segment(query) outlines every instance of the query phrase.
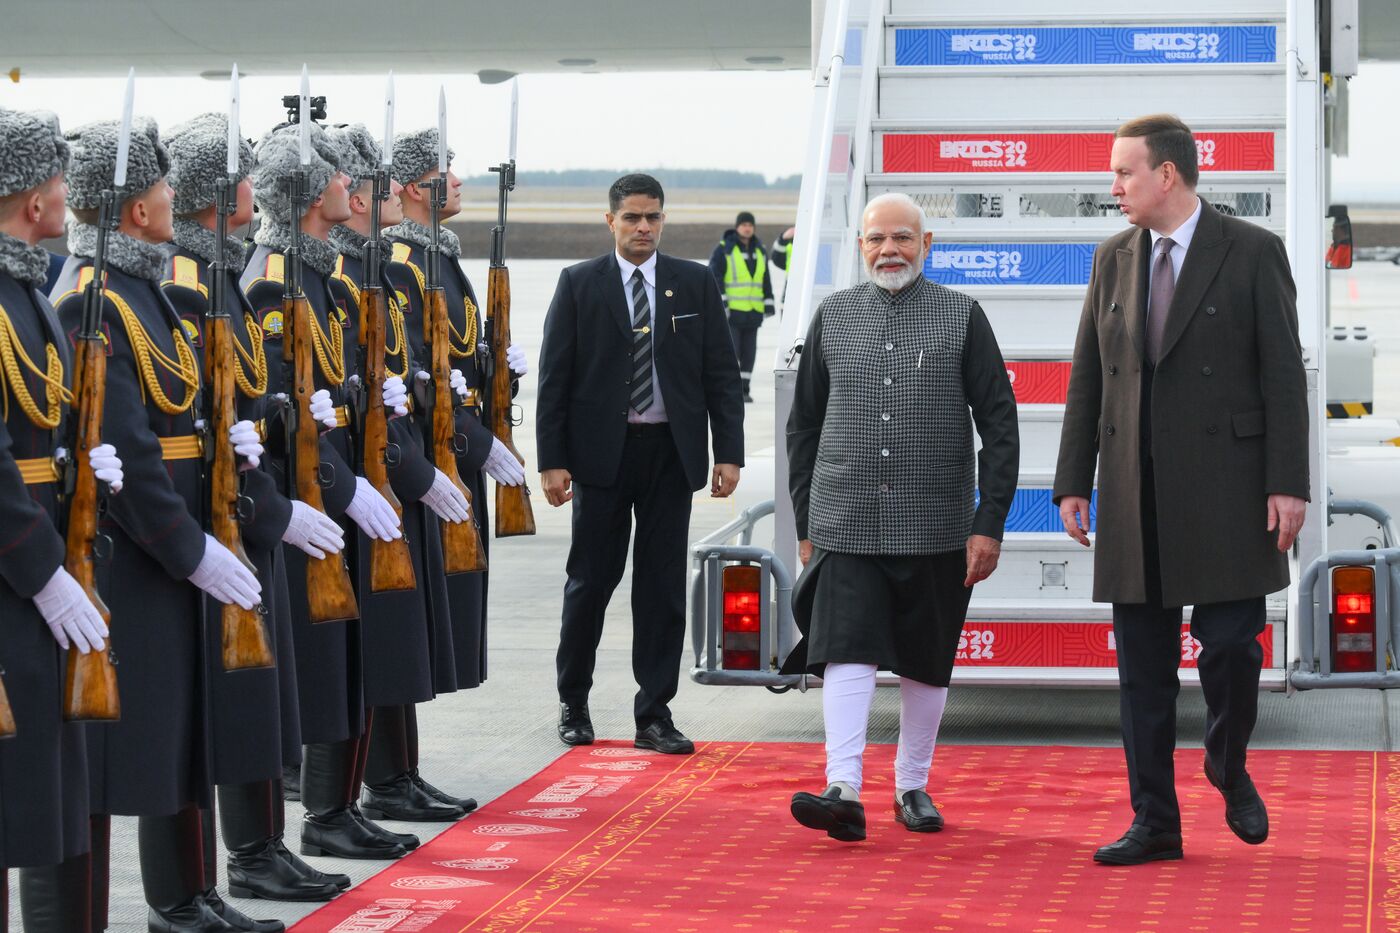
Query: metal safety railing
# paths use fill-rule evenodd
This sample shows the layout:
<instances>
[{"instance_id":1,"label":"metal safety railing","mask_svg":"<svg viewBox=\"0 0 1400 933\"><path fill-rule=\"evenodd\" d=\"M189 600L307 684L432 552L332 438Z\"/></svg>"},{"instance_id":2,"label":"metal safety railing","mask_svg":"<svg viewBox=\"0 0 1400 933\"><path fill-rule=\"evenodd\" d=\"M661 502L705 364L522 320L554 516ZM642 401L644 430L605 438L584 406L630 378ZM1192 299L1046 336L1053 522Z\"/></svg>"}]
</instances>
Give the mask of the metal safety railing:
<instances>
[{"instance_id":1,"label":"metal safety railing","mask_svg":"<svg viewBox=\"0 0 1400 933\"><path fill-rule=\"evenodd\" d=\"M1391 514L1376 503L1354 499L1332 499L1328 506L1329 515L1364 515L1380 525L1384 547L1378 549L1334 551L1320 556L1308 565L1300 579L1298 599L1299 661L1289 677L1290 689L1353 688L1400 688L1400 670L1394 670L1394 646L1400 642L1400 533ZM1332 616L1326 586L1329 570L1341 566L1371 566L1375 574L1375 641L1376 671L1334 671L1331 647ZM1324 585L1321 602L1317 597L1320 583Z\"/></svg>"},{"instance_id":2,"label":"metal safety railing","mask_svg":"<svg viewBox=\"0 0 1400 933\"><path fill-rule=\"evenodd\" d=\"M783 675L777 669L795 643L795 627L792 622L792 574L772 550L751 544L755 524L774 513L773 499L746 508L737 518L691 545L691 635L695 661L690 673L693 681L707 685L757 685L783 689L802 685L802 675ZM730 670L723 668L723 606L722 573L725 566L737 563L756 565L760 568L760 619L759 638L761 667L757 670Z\"/></svg>"}]
</instances>

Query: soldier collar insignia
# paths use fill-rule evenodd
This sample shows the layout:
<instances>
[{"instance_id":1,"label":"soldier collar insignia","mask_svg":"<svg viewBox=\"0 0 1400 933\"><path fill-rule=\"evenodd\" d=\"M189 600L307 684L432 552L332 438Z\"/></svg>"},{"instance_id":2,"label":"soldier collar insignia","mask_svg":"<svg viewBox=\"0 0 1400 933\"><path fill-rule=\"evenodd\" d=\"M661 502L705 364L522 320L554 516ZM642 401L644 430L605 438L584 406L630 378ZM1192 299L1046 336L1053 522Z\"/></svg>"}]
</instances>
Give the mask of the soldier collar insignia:
<instances>
[{"instance_id":1,"label":"soldier collar insignia","mask_svg":"<svg viewBox=\"0 0 1400 933\"><path fill-rule=\"evenodd\" d=\"M0 272L8 274L17 280L35 286L42 286L48 276L49 255L43 247L32 246L17 238L0 232Z\"/></svg>"}]
</instances>

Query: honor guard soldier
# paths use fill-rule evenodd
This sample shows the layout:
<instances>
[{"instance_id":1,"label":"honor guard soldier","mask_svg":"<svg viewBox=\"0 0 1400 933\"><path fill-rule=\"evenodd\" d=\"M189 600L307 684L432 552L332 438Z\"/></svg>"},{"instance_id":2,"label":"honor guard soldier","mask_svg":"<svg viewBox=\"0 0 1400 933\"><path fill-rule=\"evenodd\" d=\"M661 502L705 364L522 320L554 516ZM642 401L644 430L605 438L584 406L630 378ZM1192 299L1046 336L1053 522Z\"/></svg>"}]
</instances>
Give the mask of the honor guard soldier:
<instances>
[{"instance_id":1,"label":"honor guard soldier","mask_svg":"<svg viewBox=\"0 0 1400 933\"><path fill-rule=\"evenodd\" d=\"M281 930L281 923L255 923L222 901L203 875L200 806L209 799L204 664L201 590L218 600L253 610L262 598L258 578L229 549L204 532L201 445L195 425L200 378L198 359L178 315L160 290L167 256L161 247L172 235L171 189L165 179L170 162L153 121L138 120L131 134L124 184L116 189L117 225L106 235L106 267L100 330L108 351L103 434L121 449L131 488L113 499L100 527L111 540L111 560L99 567L112 620L111 646L120 663L120 720L87 727L93 813L140 816L138 849L150 930ZM68 203L76 218L69 231L69 257L56 286L54 303L62 328L74 338L81 324L84 288L93 277L102 195L112 189L121 129L114 121L91 123L66 135L73 150ZM97 904L95 927L105 927L105 904ZM106 832L94 830L94 851L105 843Z\"/></svg>"},{"instance_id":2,"label":"honor guard soldier","mask_svg":"<svg viewBox=\"0 0 1400 933\"><path fill-rule=\"evenodd\" d=\"M276 667L229 672L216 651L206 653L206 690L210 703L210 779L217 787L223 838L227 849L230 892L236 896L298 901L330 899L349 886L349 876L320 873L288 850L283 841L282 765L300 765L301 741L290 605L281 544L284 540L316 559L337 553L344 547L341 526L304 502L284 497L267 463L241 471L241 494L247 502L240 527L243 546L261 582ZM281 360L269 360L261 329L238 285L243 253L241 241L228 236L220 255L215 201L220 178L232 184L227 226L244 226L253 218L252 147L240 139L237 172L227 173L228 116L208 112L178 127L165 139L172 163L168 180L174 190L174 234L163 289L197 348L210 354L206 322L214 292L214 262L224 262L224 298L232 344L228 349L235 375L236 418L250 448L258 446L258 436L281 440L283 408L267 397L269 371ZM216 878L215 841L210 819L205 832L207 882ZM218 612L206 612L206 644L220 644L221 631ZM213 389L206 367L206 393Z\"/></svg>"},{"instance_id":3,"label":"honor guard soldier","mask_svg":"<svg viewBox=\"0 0 1400 933\"><path fill-rule=\"evenodd\" d=\"M312 417L324 425L309 485L318 487L326 512L350 532L356 525L365 535L347 534L351 567L370 538L388 542L401 538L398 518L389 502L362 476L357 476L348 404L355 367L350 311L330 288L338 252L327 238L332 227L350 218L348 178L339 168L340 152L317 124L308 123L310 150L303 164L299 143L300 126L293 124L273 129L258 146L252 180L262 222L254 238L257 245L240 283L268 344L268 356L284 359L284 336L292 336L295 323L284 319L289 252L295 241L300 253L297 283L309 307L309 339L314 348ZM391 833L364 818L357 801L366 751L359 609L348 619L314 621L315 601L325 595L308 588L309 559L295 550L284 550L292 608L304 753L300 790L307 813L302 832L302 854L376 859L400 857L419 843L413 835ZM294 480L300 494L307 465L298 457L274 454L268 459L287 489ZM299 387L285 365L269 365L269 391L294 398ZM307 179L305 207L292 199L302 176Z\"/></svg>"},{"instance_id":4,"label":"honor guard soldier","mask_svg":"<svg viewBox=\"0 0 1400 933\"><path fill-rule=\"evenodd\" d=\"M65 171L70 149L54 124L40 115L0 110L0 353L0 508L0 614L6 633L0 644L3 687L0 697L0 831L0 870L19 867L23 929L67 933L87 930L89 857L88 794L84 726L62 720L67 649L102 652L108 630L100 612L64 565L65 542L57 526L62 488L55 458L69 419L71 357L43 289L49 256L37 243L62 234L64 223ZM121 486L120 462L110 446L94 448L89 457L98 474L114 491ZM0 876L0 893L9 890Z\"/></svg>"},{"instance_id":5,"label":"honor guard soldier","mask_svg":"<svg viewBox=\"0 0 1400 933\"><path fill-rule=\"evenodd\" d=\"M514 486L524 482L524 467L493 435L482 412L483 394L487 381L481 324L475 293L459 263L461 248L457 235L443 227L438 233L442 254L441 273L448 315L449 354L453 368L462 374L467 395L456 415L456 434L465 441L458 451L457 470L471 494L474 517L485 541L489 527L483 472L499 483ZM398 289L408 299L404 309L407 333L416 359L427 360L425 305L427 250L433 243L431 185L439 176L439 131L431 128L395 137L392 175L402 186L404 221L385 231L393 243L394 274ZM477 687L486 678L487 573L448 574L447 583L452 614L458 689ZM445 202L440 209L440 220L460 212L461 182L451 170L452 150L446 149ZM526 373L526 353L520 347L511 347L510 368L517 377ZM416 723L409 722L410 733L416 735Z\"/></svg>"},{"instance_id":6,"label":"honor guard soldier","mask_svg":"<svg viewBox=\"0 0 1400 933\"><path fill-rule=\"evenodd\" d=\"M390 423L388 480L402 505L403 526L416 587L374 593L372 585L362 586L362 630L366 705L371 708L363 810L373 818L425 821L457 820L476 807L474 799L458 799L436 789L418 775L417 745L414 705L456 690L456 673L439 522L463 523L472 519L467 502L448 477L427 459L424 446L425 404L406 405ZM352 320L360 329L367 325L358 312L365 283L365 251L372 221L375 175L382 163L382 151L363 125L327 130L342 149L342 166L350 178L351 219L331 229L330 239L340 252L332 285L344 290ZM386 315L384 328L388 379L424 386L429 375L411 358L402 309L387 274L393 245L381 237L379 253ZM379 210L380 227L396 225L403 220L399 183L388 178L389 191ZM359 561L362 582L371 573L367 548ZM384 456L367 448L361 451L365 460ZM362 332L356 340L370 346Z\"/></svg>"}]
</instances>

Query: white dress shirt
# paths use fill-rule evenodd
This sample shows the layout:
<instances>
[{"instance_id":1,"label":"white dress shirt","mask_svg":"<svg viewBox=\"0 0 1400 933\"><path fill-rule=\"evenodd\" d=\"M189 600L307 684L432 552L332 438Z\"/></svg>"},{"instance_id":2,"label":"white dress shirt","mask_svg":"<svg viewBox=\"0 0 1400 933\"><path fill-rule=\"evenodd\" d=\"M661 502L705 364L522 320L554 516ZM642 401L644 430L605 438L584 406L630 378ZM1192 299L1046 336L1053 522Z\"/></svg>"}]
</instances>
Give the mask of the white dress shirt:
<instances>
[{"instance_id":1,"label":"white dress shirt","mask_svg":"<svg viewBox=\"0 0 1400 933\"><path fill-rule=\"evenodd\" d=\"M1174 283L1179 280L1182 267L1202 211L1202 203L1198 196L1196 207L1191 216L1174 231L1168 234L1162 234L1155 230L1151 231L1152 258L1149 262L1149 277L1155 272L1155 262L1158 242L1165 236L1169 236L1174 244L1170 253L1172 263ZM1149 278L1148 293L1151 296L1151 278Z\"/></svg>"},{"instance_id":2,"label":"white dress shirt","mask_svg":"<svg viewBox=\"0 0 1400 933\"><path fill-rule=\"evenodd\" d=\"M640 266L633 264L614 251L621 271L623 289L629 311L629 321L635 317L631 280L634 272L640 269L644 280L644 288L650 312L649 324L653 337L652 371L653 401L646 411L640 413L629 407L628 412L628 422L635 424L667 423L668 419L657 373L654 335L656 331L656 290L655 283L657 255L654 251Z\"/></svg>"}]
</instances>

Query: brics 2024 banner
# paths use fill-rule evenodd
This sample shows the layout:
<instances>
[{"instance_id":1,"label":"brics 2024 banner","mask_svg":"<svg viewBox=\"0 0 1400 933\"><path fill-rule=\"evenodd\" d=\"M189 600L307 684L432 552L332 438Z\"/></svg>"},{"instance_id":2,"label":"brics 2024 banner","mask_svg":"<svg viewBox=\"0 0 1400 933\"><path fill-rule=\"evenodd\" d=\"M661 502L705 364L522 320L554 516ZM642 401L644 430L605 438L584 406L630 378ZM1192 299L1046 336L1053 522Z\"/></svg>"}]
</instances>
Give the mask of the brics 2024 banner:
<instances>
[{"instance_id":1,"label":"brics 2024 banner","mask_svg":"<svg viewBox=\"0 0 1400 933\"><path fill-rule=\"evenodd\" d=\"M1109 172L1113 137L1112 133L1027 133L1010 132L973 134L891 133L882 136L882 170L887 173L1014 173ZM1273 132L1203 132L1195 134L1199 168L1203 172L1275 171L1275 136Z\"/></svg>"},{"instance_id":2,"label":"brics 2024 banner","mask_svg":"<svg viewBox=\"0 0 1400 933\"><path fill-rule=\"evenodd\" d=\"M930 280L949 287L1037 285L1087 285L1096 243L944 243L934 242L925 262L925 275Z\"/></svg>"},{"instance_id":3,"label":"brics 2024 banner","mask_svg":"<svg viewBox=\"0 0 1400 933\"><path fill-rule=\"evenodd\" d=\"M895 62L896 66L1066 65L1203 64L1260 64L1277 62L1278 28L1273 26L1191 26L1145 27L1059 27L1014 29L902 28L895 32Z\"/></svg>"}]
</instances>

